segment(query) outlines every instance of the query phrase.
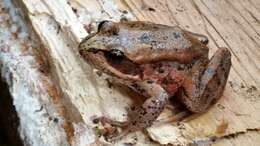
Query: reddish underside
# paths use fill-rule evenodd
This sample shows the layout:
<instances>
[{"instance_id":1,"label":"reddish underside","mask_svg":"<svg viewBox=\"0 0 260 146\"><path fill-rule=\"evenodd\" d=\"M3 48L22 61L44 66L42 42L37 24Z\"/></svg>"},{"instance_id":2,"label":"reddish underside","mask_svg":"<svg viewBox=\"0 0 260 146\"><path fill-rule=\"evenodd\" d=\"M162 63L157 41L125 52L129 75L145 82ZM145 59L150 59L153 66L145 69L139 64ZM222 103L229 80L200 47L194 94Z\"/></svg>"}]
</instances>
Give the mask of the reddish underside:
<instances>
[{"instance_id":1,"label":"reddish underside","mask_svg":"<svg viewBox=\"0 0 260 146\"><path fill-rule=\"evenodd\" d=\"M159 84L171 95L173 95L178 89L181 86L185 76L185 72L181 70L179 70L170 62L159 62L161 63L147 64L141 66L143 73L143 79L146 80L151 80Z\"/></svg>"}]
</instances>

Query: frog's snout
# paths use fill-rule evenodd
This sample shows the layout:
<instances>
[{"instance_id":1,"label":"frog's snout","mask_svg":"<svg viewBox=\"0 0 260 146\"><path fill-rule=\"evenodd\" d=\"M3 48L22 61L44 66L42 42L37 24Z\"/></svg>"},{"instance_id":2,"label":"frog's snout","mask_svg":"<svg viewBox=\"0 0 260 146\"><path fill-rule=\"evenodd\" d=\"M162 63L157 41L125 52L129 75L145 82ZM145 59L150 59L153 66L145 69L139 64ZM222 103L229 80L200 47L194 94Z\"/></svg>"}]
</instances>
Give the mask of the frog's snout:
<instances>
[{"instance_id":1,"label":"frog's snout","mask_svg":"<svg viewBox=\"0 0 260 146\"><path fill-rule=\"evenodd\" d=\"M86 50L87 48L87 44L88 46L87 40L90 38L88 36L82 40L79 44L78 47L79 51Z\"/></svg>"},{"instance_id":2,"label":"frog's snout","mask_svg":"<svg viewBox=\"0 0 260 146\"><path fill-rule=\"evenodd\" d=\"M86 51L87 50L83 48L85 47L83 47L80 45L79 44L78 50L80 55L83 56L84 56L84 54Z\"/></svg>"},{"instance_id":3,"label":"frog's snout","mask_svg":"<svg viewBox=\"0 0 260 146\"><path fill-rule=\"evenodd\" d=\"M82 41L78 46L78 50L80 55L83 56L92 49L92 50L96 50L94 48L90 48L88 44L84 41Z\"/></svg>"},{"instance_id":4,"label":"frog's snout","mask_svg":"<svg viewBox=\"0 0 260 146\"><path fill-rule=\"evenodd\" d=\"M85 48L83 43L81 41L78 46L79 51L81 51Z\"/></svg>"}]
</instances>

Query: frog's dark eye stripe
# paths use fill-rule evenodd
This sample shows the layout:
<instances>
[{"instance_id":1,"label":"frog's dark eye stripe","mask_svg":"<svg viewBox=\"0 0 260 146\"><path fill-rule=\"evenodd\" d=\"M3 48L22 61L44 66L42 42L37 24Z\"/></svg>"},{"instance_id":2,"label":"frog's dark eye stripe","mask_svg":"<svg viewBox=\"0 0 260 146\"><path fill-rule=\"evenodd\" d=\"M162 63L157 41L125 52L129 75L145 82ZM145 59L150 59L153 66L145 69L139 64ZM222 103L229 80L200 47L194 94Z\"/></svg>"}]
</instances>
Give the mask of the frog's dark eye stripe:
<instances>
[{"instance_id":1,"label":"frog's dark eye stripe","mask_svg":"<svg viewBox=\"0 0 260 146\"><path fill-rule=\"evenodd\" d=\"M123 61L125 57L123 53L124 52L120 52L122 51L115 49L111 49L113 50L107 51L105 52L105 56L108 60L108 61L113 63L114 64L119 64Z\"/></svg>"},{"instance_id":2,"label":"frog's dark eye stripe","mask_svg":"<svg viewBox=\"0 0 260 146\"><path fill-rule=\"evenodd\" d=\"M113 50L110 50L111 55L113 55L119 57L123 57L124 55L125 54L121 51L116 49L111 49Z\"/></svg>"},{"instance_id":3,"label":"frog's dark eye stripe","mask_svg":"<svg viewBox=\"0 0 260 146\"><path fill-rule=\"evenodd\" d=\"M133 62L125 56L123 52L117 49L112 49L109 51L103 51L105 57L107 62L113 67L119 71L125 74L129 74L134 75L141 74L141 71L138 65Z\"/></svg>"}]
</instances>

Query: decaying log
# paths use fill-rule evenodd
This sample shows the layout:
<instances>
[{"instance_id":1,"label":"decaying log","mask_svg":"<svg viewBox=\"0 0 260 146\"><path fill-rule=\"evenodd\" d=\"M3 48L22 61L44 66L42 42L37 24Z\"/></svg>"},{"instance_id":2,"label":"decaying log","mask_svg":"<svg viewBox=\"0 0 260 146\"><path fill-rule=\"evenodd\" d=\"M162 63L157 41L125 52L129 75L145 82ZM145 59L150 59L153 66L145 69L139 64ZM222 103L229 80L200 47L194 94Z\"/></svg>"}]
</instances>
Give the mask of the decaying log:
<instances>
[{"instance_id":1,"label":"decaying log","mask_svg":"<svg viewBox=\"0 0 260 146\"><path fill-rule=\"evenodd\" d=\"M22 11L26 25L9 18L12 24L22 28L16 33L30 32L24 38L10 38L10 43L2 42L0 58L2 75L8 83L20 121L20 133L23 140L30 145L101 145L106 143L104 139L96 137L95 125L92 121L93 117L101 115L122 121L126 119L127 108L140 101L127 92L116 86L108 86L105 75L101 76L79 56L77 47L80 41L91 32L95 31L98 22L109 19L117 22L122 18L133 20L149 21L169 25L178 25L187 30L207 35L210 41L209 46L211 55L220 46L227 47L232 53L232 68L226 89L223 96L218 103L211 108L207 113L186 120L178 124L170 123L148 128L146 134L140 131L130 134L113 145L122 145L126 143L132 143L138 145L152 145L169 144L178 145L199 144L228 145L250 142L254 145L260 144L260 140L251 137L260 137L259 129L260 125L260 76L260 1L242 0L221 0L217 1L207 0L166 0L162 1L150 0L61 0L14 0L15 6ZM170 110L165 110L159 118L173 116Z\"/></svg>"}]
</instances>

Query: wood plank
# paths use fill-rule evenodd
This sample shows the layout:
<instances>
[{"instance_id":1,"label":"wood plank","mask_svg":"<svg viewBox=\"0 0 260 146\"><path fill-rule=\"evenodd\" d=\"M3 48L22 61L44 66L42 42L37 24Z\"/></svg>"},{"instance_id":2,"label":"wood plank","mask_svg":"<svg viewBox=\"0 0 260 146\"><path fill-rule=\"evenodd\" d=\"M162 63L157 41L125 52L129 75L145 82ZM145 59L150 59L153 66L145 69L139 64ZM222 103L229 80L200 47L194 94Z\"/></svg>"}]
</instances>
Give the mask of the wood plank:
<instances>
[{"instance_id":1,"label":"wood plank","mask_svg":"<svg viewBox=\"0 0 260 146\"><path fill-rule=\"evenodd\" d=\"M47 72L47 68L46 63L35 54L34 48L40 48L40 44L31 39L35 37L35 34L30 34L28 28L19 15L20 11L11 4L9 0L0 1L0 47L1 77L7 82L12 99L14 105L19 119L17 122L19 125L18 131L25 145L69 145L71 131L71 125L65 117L66 115L66 111L60 101L60 94L46 72ZM1 110L6 111L1 106ZM9 97L0 97L4 99ZM7 115L11 117L15 115ZM6 119L10 117L2 117ZM12 125L16 123L8 123Z\"/></svg>"},{"instance_id":2,"label":"wood plank","mask_svg":"<svg viewBox=\"0 0 260 146\"><path fill-rule=\"evenodd\" d=\"M143 1L125 1L135 15L139 18L138 20L145 20L143 17L151 18L150 15L153 14L153 19L149 19L150 21L159 22L165 24L169 24L168 20L172 20L171 25L177 24L189 30L206 34L210 37L210 53L214 52L218 46L228 47L232 52L232 68L229 80L230 86L228 85L223 98L217 105L221 105L225 107L223 110L214 108L206 114L192 121L188 122L189 126L193 126L191 131L195 129L195 137L207 137L210 135L214 135L215 129L221 121L223 119L228 121L229 125L225 132L225 134L246 130L245 127L252 127L252 125L259 127L259 122L256 121L250 124L251 119L246 118L246 116L238 117L236 114L240 115L241 113L252 116L251 111L257 111L259 104L254 101L254 106L250 109L251 101L248 102L248 98L253 98L257 99L259 95L259 91L257 91L252 95L240 89L242 84L250 88L250 86L259 88L259 60L259 31L254 31L259 29L259 23L254 19L260 16L255 9L252 10L254 15L243 12L244 16L240 13L242 3L247 9L252 7L256 8L246 1L241 2L224 0L216 1L207 0L199 1L173 1L167 0L162 2L154 1ZM149 7L157 8L155 12L148 12L142 8L142 3ZM164 134L156 131L157 137ZM257 112L255 112L255 117L259 116ZM165 16L168 21L163 21ZM163 13L160 11L164 10Z\"/></svg>"},{"instance_id":3,"label":"wood plank","mask_svg":"<svg viewBox=\"0 0 260 146\"><path fill-rule=\"evenodd\" d=\"M94 32L99 21L107 19L115 21L119 21L123 16L133 20L150 21L163 24L172 25L178 25L190 31L207 35L210 41L209 46L211 55L216 51L219 46L227 47L232 53L232 67L227 86L222 99L206 113L195 118L184 121L177 125L174 123L170 123L163 125L149 128L147 135L141 132L136 132L129 135L114 145L122 145L125 143L134 143L138 145L155 145L162 144L185 145L202 141L210 142L213 138L217 137L216 145L230 145L239 143L241 137L243 142L253 140L252 145L259 143L253 136L259 136L258 132L249 131L252 129L260 129L260 115L259 111L260 105L260 76L260 55L259 51L260 41L260 5L258 1L248 0L220 0L216 1L208 0L164 0L160 1L152 0L98 0L94 1L74 0L67 2L63 0L19 0L18 6L22 8L37 35L45 47L41 48L37 51L42 52L41 57L47 58L50 66L50 78L57 86L59 91L62 93L60 102L68 112L65 119L72 123L73 133L69 142L74 145L99 144L106 142L103 140L96 139L94 135L95 131L91 129L96 126L92 121L93 116L98 116L102 115L119 120L125 120L126 108L135 103L139 103L136 98L132 98L133 94L127 94L120 87L114 86L111 88L107 87L106 75L98 76L96 71L79 57L77 46L80 41L90 32ZM165 110L160 118L173 116L170 111ZM242 132L246 134L240 134L236 140L224 136L231 135L235 135ZM153 141L148 141L148 135ZM88 137L87 141L82 139ZM128 10L127 14L124 10Z\"/></svg>"}]
</instances>

